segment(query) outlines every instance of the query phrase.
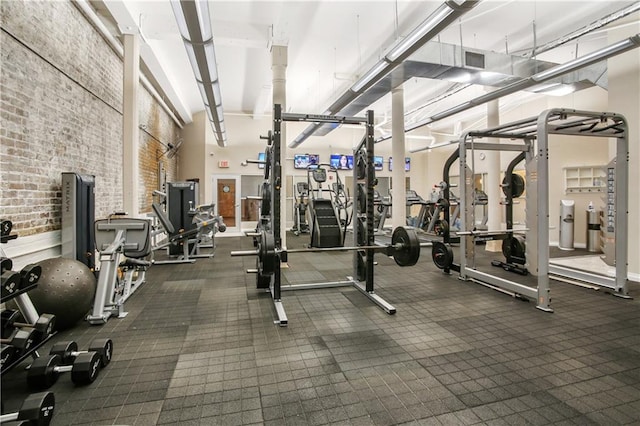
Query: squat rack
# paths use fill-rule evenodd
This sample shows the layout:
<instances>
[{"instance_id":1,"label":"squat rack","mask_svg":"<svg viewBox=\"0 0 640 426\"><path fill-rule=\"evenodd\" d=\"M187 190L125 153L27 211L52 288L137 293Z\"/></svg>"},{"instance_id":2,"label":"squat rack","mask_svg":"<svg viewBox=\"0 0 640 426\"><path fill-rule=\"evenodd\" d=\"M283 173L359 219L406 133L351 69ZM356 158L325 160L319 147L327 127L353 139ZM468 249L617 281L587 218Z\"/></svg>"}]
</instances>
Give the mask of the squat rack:
<instances>
[{"instance_id":1,"label":"squat rack","mask_svg":"<svg viewBox=\"0 0 640 426\"><path fill-rule=\"evenodd\" d=\"M289 113L283 113L280 104L274 104L273 132L271 136L271 175L272 229L274 241L276 261L273 276L268 287L278 318L277 323L281 326L287 326L288 320L281 299L281 291L286 290L308 289L347 286L353 286L388 313L395 313L395 308L379 296L374 293L374 255L373 204L373 191L375 175L373 162L374 152L374 120L373 111L368 110L365 117L355 117ZM360 180L366 188L366 208L364 212L360 212L366 217L366 237L362 246L367 246L361 250L354 251L353 274L344 281L317 283L281 285L281 262L287 262L287 249L282 247L281 232L281 219L280 198L282 182L281 168L282 160L281 147L282 123L286 121L297 121L365 125L366 133L354 153L366 150L366 173L364 179ZM354 167L354 195L357 194L357 167ZM354 247L358 241L358 229L354 225ZM356 210L357 201L354 205L354 218ZM363 261L357 261L359 255ZM359 280L365 280L364 286Z\"/></svg>"},{"instance_id":2,"label":"squat rack","mask_svg":"<svg viewBox=\"0 0 640 426\"><path fill-rule=\"evenodd\" d=\"M627 246L628 210L628 127L626 119L620 114L561 109L556 108L544 111L537 116L484 130L467 132L461 136L459 148L461 185L460 190L461 211L466 215L462 222L460 251L461 255L460 274L461 279L477 281L537 300L537 308L549 312L553 311L550 304L549 274L576 279L613 290L613 294L620 297L629 298L627 287L628 250ZM615 279L605 276L549 264L549 137L555 135L616 138L616 150L615 181L609 184L615 185L614 216L616 270ZM485 273L467 265L473 261L474 237L483 233L467 229L469 219L473 220L473 208L470 195L471 179L466 173L467 149L499 150L504 151L510 150L524 152L527 187L526 196L526 222L529 227L526 231L526 265L532 275L537 276L537 287L530 287ZM523 144L503 144L477 143L474 139L493 138L522 140Z\"/></svg>"}]
</instances>

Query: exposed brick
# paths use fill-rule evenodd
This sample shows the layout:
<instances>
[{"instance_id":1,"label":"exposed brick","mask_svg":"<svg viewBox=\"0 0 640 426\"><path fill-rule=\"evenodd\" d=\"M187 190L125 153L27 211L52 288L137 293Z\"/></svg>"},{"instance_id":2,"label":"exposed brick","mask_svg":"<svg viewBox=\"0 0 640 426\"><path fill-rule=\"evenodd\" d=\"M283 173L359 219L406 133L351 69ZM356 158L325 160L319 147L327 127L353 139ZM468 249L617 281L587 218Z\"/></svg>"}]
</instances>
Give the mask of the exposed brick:
<instances>
[{"instance_id":1,"label":"exposed brick","mask_svg":"<svg viewBox=\"0 0 640 426\"><path fill-rule=\"evenodd\" d=\"M11 219L20 236L60 229L61 213L61 173L71 171L96 176L96 218L104 217L123 205L122 192L122 62L71 2L42 2L6 1L0 3L3 29L14 37L2 32L0 36L2 72L0 76L0 116L2 120L0 135L0 216ZM141 131L139 143L140 207L141 212L150 211L151 192L158 187L157 176L158 160L163 162L168 180L174 180L177 173L176 159L170 160L161 156L166 148ZM179 129L145 89L139 90L139 120L154 137L166 143L175 142L180 136Z\"/></svg>"}]
</instances>

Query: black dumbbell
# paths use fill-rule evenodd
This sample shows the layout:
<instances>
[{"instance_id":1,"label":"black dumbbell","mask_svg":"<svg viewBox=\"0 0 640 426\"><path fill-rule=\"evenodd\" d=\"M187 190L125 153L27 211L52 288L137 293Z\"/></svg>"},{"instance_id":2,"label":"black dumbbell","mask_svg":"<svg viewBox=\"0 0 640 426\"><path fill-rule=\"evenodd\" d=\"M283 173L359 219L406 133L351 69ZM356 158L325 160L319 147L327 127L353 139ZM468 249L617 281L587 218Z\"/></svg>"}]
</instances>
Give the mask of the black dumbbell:
<instances>
[{"instance_id":1,"label":"black dumbbell","mask_svg":"<svg viewBox=\"0 0 640 426\"><path fill-rule=\"evenodd\" d=\"M22 275L18 272L9 270L2 272L0 281L1 283L1 295L3 301L6 298L10 297L15 293L21 289Z\"/></svg>"},{"instance_id":2,"label":"black dumbbell","mask_svg":"<svg viewBox=\"0 0 640 426\"><path fill-rule=\"evenodd\" d=\"M6 422L19 421L14 424L28 424L36 426L45 426L49 425L53 416L55 407L55 398L53 392L41 392L43 393L31 394L23 401L20 411L12 413L4 414L0 416L0 423L5 424Z\"/></svg>"},{"instance_id":3,"label":"black dumbbell","mask_svg":"<svg viewBox=\"0 0 640 426\"><path fill-rule=\"evenodd\" d=\"M58 355L61 359L61 364L66 365L71 364L78 355L89 352L97 352L101 358L101 367L104 368L109 364L113 355L113 343L111 339L96 339L91 342L87 351L78 351L78 346L76 342L72 341L65 341L54 344L49 353L51 355Z\"/></svg>"},{"instance_id":4,"label":"black dumbbell","mask_svg":"<svg viewBox=\"0 0 640 426\"><path fill-rule=\"evenodd\" d=\"M32 285L36 284L40 278L42 274L42 266L35 264L28 264L22 268L20 272L22 280L21 283L22 289Z\"/></svg>"},{"instance_id":5,"label":"black dumbbell","mask_svg":"<svg viewBox=\"0 0 640 426\"><path fill-rule=\"evenodd\" d=\"M9 271L13 268L13 263L11 259L6 257L0 257L0 273L4 273L5 271Z\"/></svg>"},{"instance_id":6,"label":"black dumbbell","mask_svg":"<svg viewBox=\"0 0 640 426\"><path fill-rule=\"evenodd\" d=\"M13 310L4 310L0 315L2 323L2 333L3 337L10 333L12 328L32 328L37 332L36 337L38 340L42 340L53 333L55 322L55 315L49 314L41 314L34 324L19 322L20 312Z\"/></svg>"},{"instance_id":7,"label":"black dumbbell","mask_svg":"<svg viewBox=\"0 0 640 426\"><path fill-rule=\"evenodd\" d=\"M10 220L0 219L0 236L4 236L2 237L8 236L11 232L13 224Z\"/></svg>"},{"instance_id":8,"label":"black dumbbell","mask_svg":"<svg viewBox=\"0 0 640 426\"><path fill-rule=\"evenodd\" d=\"M0 370L3 370L5 365L10 364L15 358L18 351L14 346L10 345L2 345L0 351Z\"/></svg>"},{"instance_id":9,"label":"black dumbbell","mask_svg":"<svg viewBox=\"0 0 640 426\"><path fill-rule=\"evenodd\" d=\"M40 390L47 389L56 383L61 373L67 372L71 372L71 379L74 384L79 385L87 385L95 381L100 371L101 358L99 354L95 352L86 352L78 355L75 359L72 365L61 365L61 358L57 355L36 358L31 365L27 374L27 383L30 388Z\"/></svg>"},{"instance_id":10,"label":"black dumbbell","mask_svg":"<svg viewBox=\"0 0 640 426\"><path fill-rule=\"evenodd\" d=\"M29 351L38 341L38 332L34 329L17 329L9 338L5 339L0 339L0 344L7 344L14 347L17 351L17 353L24 353Z\"/></svg>"}]
</instances>

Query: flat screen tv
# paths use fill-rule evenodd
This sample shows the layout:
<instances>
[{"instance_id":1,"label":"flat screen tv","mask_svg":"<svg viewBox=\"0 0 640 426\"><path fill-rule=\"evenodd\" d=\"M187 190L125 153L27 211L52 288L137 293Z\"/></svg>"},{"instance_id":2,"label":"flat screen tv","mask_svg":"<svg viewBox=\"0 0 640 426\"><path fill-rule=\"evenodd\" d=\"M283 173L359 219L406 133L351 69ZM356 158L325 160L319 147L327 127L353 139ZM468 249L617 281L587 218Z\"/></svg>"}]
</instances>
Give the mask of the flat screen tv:
<instances>
[{"instance_id":1,"label":"flat screen tv","mask_svg":"<svg viewBox=\"0 0 640 426\"><path fill-rule=\"evenodd\" d=\"M384 161L382 156L374 156L374 169L377 171L382 171L383 169L383 163Z\"/></svg>"},{"instance_id":2,"label":"flat screen tv","mask_svg":"<svg viewBox=\"0 0 640 426\"><path fill-rule=\"evenodd\" d=\"M258 154L258 161L265 161L266 159L265 153L263 152L262 152ZM265 164L263 164L259 163L258 166L261 170L262 169L265 167Z\"/></svg>"},{"instance_id":3,"label":"flat screen tv","mask_svg":"<svg viewBox=\"0 0 640 426\"><path fill-rule=\"evenodd\" d=\"M351 155L335 154L331 154L330 161L330 165L334 168L339 170L341 169L345 170L349 170L353 169L353 156Z\"/></svg>"},{"instance_id":4,"label":"flat screen tv","mask_svg":"<svg viewBox=\"0 0 640 426\"><path fill-rule=\"evenodd\" d=\"M294 169L306 169L310 166L316 166L319 162L319 154L294 154Z\"/></svg>"},{"instance_id":5,"label":"flat screen tv","mask_svg":"<svg viewBox=\"0 0 640 426\"><path fill-rule=\"evenodd\" d=\"M405 157L405 171L410 171L410 157ZM393 170L393 166L392 157L389 157L389 171L391 171Z\"/></svg>"}]
</instances>

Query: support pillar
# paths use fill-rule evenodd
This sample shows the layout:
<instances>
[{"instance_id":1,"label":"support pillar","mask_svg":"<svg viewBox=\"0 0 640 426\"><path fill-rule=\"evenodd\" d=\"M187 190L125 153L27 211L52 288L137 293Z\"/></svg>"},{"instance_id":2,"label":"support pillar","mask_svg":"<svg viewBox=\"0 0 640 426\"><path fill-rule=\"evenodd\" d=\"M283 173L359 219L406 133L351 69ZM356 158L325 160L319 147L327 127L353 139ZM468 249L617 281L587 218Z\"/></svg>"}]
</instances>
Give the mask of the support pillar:
<instances>
[{"instance_id":1,"label":"support pillar","mask_svg":"<svg viewBox=\"0 0 640 426\"><path fill-rule=\"evenodd\" d=\"M130 216L139 216L139 157L139 123L138 108L139 68L139 34L124 34L123 89L123 208Z\"/></svg>"},{"instance_id":2,"label":"support pillar","mask_svg":"<svg viewBox=\"0 0 640 426\"><path fill-rule=\"evenodd\" d=\"M272 70L273 100L273 104L281 104L283 112L286 112L286 74L288 50L287 46L280 46L274 45L271 49ZM286 235L288 210L287 205L286 189L287 163L284 159L287 158L287 146L288 142L286 136L286 122L283 122L281 128L281 157L283 160L281 164L282 188L280 195L281 216L281 239L282 247L286 249Z\"/></svg>"},{"instance_id":3,"label":"support pillar","mask_svg":"<svg viewBox=\"0 0 640 426\"><path fill-rule=\"evenodd\" d=\"M394 229L400 226L406 226L406 186L404 166L405 150L404 111L404 94L402 85L392 90L392 152L393 164L392 177L393 181L392 198L392 225Z\"/></svg>"},{"instance_id":4,"label":"support pillar","mask_svg":"<svg viewBox=\"0 0 640 426\"><path fill-rule=\"evenodd\" d=\"M487 175L487 180L484 182L485 188L483 188L488 197L488 202L487 209L488 219L487 226L489 230L500 229L503 216L503 207L500 203L502 193L500 187L500 182L501 160L499 151L486 151ZM499 116L499 100L495 99L487 104L487 128L497 127L500 123ZM501 252L502 241L496 240L494 241L488 241L485 247L487 251L496 252ZM499 139L490 138L487 142L494 143L499 143Z\"/></svg>"}]
</instances>

